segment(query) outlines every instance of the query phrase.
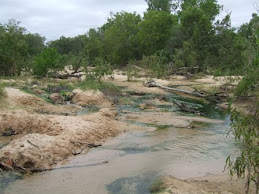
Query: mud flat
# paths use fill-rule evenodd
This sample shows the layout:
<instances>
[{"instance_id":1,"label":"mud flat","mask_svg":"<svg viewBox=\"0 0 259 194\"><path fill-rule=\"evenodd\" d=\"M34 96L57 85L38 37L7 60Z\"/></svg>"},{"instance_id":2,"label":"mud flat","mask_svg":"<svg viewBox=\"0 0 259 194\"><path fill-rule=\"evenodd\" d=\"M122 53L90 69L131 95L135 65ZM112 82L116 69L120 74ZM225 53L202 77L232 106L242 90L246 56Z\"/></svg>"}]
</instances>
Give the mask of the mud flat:
<instances>
[{"instance_id":1,"label":"mud flat","mask_svg":"<svg viewBox=\"0 0 259 194\"><path fill-rule=\"evenodd\" d=\"M62 106L56 106L45 101L33 95L25 93L18 89L10 88L6 89L7 94L6 107L0 111L0 133L5 136L9 136L10 143L3 147L0 151L0 164L1 168L9 170L14 169L20 171L43 171L51 168L59 162L63 161L72 155L77 155L89 148L100 146L107 138L115 136L126 129L126 125L124 125L115 119L117 113L116 110L111 110L111 103L99 92L90 92L85 93L81 91L77 92L73 101L79 104L86 103L84 104L94 103L98 101L97 105L110 108L102 108L96 113L79 116L75 116L76 111L81 110L73 106L64 105ZM44 110L44 114L39 113L39 109Z\"/></svg>"},{"instance_id":2,"label":"mud flat","mask_svg":"<svg viewBox=\"0 0 259 194\"><path fill-rule=\"evenodd\" d=\"M102 92L74 90L70 104L56 105L49 103L34 95L25 93L18 89L7 88L8 97L5 101L5 106L0 112L0 133L7 136L4 141L4 145L0 150L0 166L4 169L32 172L40 172L16 181L10 180L7 186L1 186L7 194L21 190L25 193L32 193L37 189L39 193L46 193L46 187L49 193L54 190L60 193L76 191L80 193L86 190L93 193L123 193L127 192L140 193L160 192L165 193L192 193L197 190L197 193L240 193L244 187L244 182L230 181L223 171L226 157L230 154L235 153L237 149L231 138L226 140L226 135L229 124L229 118L216 106L198 98L189 98L185 95L173 94L158 88L145 88L142 83L146 79L140 78L133 82L127 82L127 77L121 74L115 74L115 80L104 80L123 87L123 94L120 98L119 103L115 105ZM221 80L217 81L210 77L202 80L188 80L183 76L165 80L155 80L159 84L168 85L191 91L196 87L204 84L210 87L215 85L219 86L225 83ZM204 116L184 113L176 107L172 100L177 100L204 113ZM93 113L85 112L85 107L90 106L97 107ZM161 181L155 185L157 177ZM38 185L43 179L45 184ZM211 178L207 178L209 173Z\"/></svg>"}]
</instances>

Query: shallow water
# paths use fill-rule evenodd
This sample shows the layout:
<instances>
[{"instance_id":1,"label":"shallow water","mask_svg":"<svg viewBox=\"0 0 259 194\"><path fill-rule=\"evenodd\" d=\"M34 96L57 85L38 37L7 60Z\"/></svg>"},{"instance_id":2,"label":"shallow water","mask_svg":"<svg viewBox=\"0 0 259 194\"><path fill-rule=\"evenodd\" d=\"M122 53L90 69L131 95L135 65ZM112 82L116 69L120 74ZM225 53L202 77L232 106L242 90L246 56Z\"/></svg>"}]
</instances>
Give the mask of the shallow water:
<instances>
[{"instance_id":1,"label":"shallow water","mask_svg":"<svg viewBox=\"0 0 259 194\"><path fill-rule=\"evenodd\" d=\"M58 166L59 169L36 174L19 179L13 182L7 182L3 189L4 193L108 193L149 193L148 189L154 180L160 176L171 175L177 178L187 178L198 177L206 175L220 175L224 169L225 161L229 154L233 154L238 150L231 137L226 137L229 127L230 120L222 111L210 105L172 95L168 95L168 99L173 98L181 101L185 101L190 106L195 107L204 113L207 117L217 119L222 119L226 122L222 124L212 124L200 125L194 129L170 127L162 130L144 131L130 131L108 141L101 147L93 149L87 154L74 157L65 165ZM122 110L139 111L138 104L142 103L150 96L146 96L141 98L135 98L135 106L122 105L117 107L121 113ZM178 112L177 107L168 106L159 106L167 110Z\"/></svg>"}]
</instances>

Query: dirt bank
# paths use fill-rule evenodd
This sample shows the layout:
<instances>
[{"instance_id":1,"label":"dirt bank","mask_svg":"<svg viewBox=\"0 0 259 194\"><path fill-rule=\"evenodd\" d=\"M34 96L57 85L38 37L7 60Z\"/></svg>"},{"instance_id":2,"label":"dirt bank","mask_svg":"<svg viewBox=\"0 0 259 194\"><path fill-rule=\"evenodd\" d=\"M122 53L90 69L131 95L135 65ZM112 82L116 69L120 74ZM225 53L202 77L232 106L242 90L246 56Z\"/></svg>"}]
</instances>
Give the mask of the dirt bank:
<instances>
[{"instance_id":1,"label":"dirt bank","mask_svg":"<svg viewBox=\"0 0 259 194\"><path fill-rule=\"evenodd\" d=\"M20 109L25 110L29 112L35 112L49 114L58 114L69 115L73 115L81 108L73 106L69 105L62 105L64 106L58 105L54 105L45 101L45 100L36 96L32 94L29 94L24 92L19 89L13 88L7 87L9 88L5 88L5 89L7 96L5 102L8 107L7 108L8 110L13 109Z\"/></svg>"},{"instance_id":2,"label":"dirt bank","mask_svg":"<svg viewBox=\"0 0 259 194\"><path fill-rule=\"evenodd\" d=\"M109 137L113 137L122 131L127 130L127 126L115 120L117 112L111 109L111 103L105 97L101 92L84 92L79 90L76 92L73 100L80 105L89 105L93 104L102 107L110 107L101 109L96 113L79 116L75 113L83 108L79 106L69 105L53 105L34 95L25 93L18 89L12 88L6 88L7 97L4 102L5 106L0 112L0 135L13 137L8 139L12 141L0 150L0 167L4 169L13 169L27 171L35 171L49 169L54 165L72 155L76 155L88 148L98 146Z\"/></svg>"},{"instance_id":3,"label":"dirt bank","mask_svg":"<svg viewBox=\"0 0 259 194\"><path fill-rule=\"evenodd\" d=\"M152 99L148 99L146 103L141 105L140 109L151 109L151 111L146 111L135 113L124 110L123 115L117 116L117 112L112 102L102 93L98 91L84 91L77 89L73 91L72 105L55 105L47 102L43 99L31 94L26 93L14 88L6 88L7 97L5 101L5 106L0 112L0 133L12 137L11 142L0 150L0 167L4 169L13 169L25 171L38 171L50 169L60 162L66 160L71 156L86 152L92 147L99 146L109 137L113 137L129 129L137 129L156 130L156 125L167 125L179 128L188 128L192 122L213 123L221 123L224 121L211 119L198 116L179 116L173 112L162 112L159 108L151 105L165 105L169 106L174 104L158 98ZM186 193L197 190L204 193L222 191L233 192L230 190L226 190L224 184L204 181L198 182L192 180L182 181L172 178L165 177L165 188L170 192L181 193ZM189 80L183 76L179 77L173 77L169 80L154 80L159 84L176 87L191 91L202 87L206 88L210 88L215 86L220 87L226 83L221 80L216 80L210 76L200 80ZM119 73L114 76L114 80L105 80L119 86L127 87L126 91L130 90L140 94L153 93L161 95L169 93L159 88L149 88L142 85L146 78L140 78L135 81L127 82L127 77ZM78 116L76 114L86 106L93 105L100 108L99 112ZM128 124L128 121L148 124L152 127L141 127L134 125ZM216 186L212 190L208 190L213 183Z\"/></svg>"},{"instance_id":4,"label":"dirt bank","mask_svg":"<svg viewBox=\"0 0 259 194\"><path fill-rule=\"evenodd\" d=\"M240 194L244 193L244 188L245 182L242 180L236 180L234 177L233 179L229 178L230 177L226 175L223 175L219 176L209 176L193 178L194 179L183 180L177 179L173 177L169 176L160 179L155 182L150 188L151 191L155 193L164 194L168 194L172 193L179 194L185 193L200 194L214 193L227 194ZM250 192L253 193L256 192L251 188Z\"/></svg>"},{"instance_id":5,"label":"dirt bank","mask_svg":"<svg viewBox=\"0 0 259 194\"><path fill-rule=\"evenodd\" d=\"M98 91L89 90L87 91L83 91L79 89L75 89L74 91L73 89L74 98L73 96L72 102L78 105L83 106L94 105L100 107L110 107L108 108L112 107L112 103L108 100L102 92Z\"/></svg>"},{"instance_id":6,"label":"dirt bank","mask_svg":"<svg viewBox=\"0 0 259 194\"><path fill-rule=\"evenodd\" d=\"M3 168L6 164L15 169L22 169L28 171L34 171L51 168L54 165L72 155L80 154L86 148L100 145L106 138L116 136L119 132L118 127L119 123L114 120L116 112L114 112L109 109L101 109L99 112L89 116L82 116L78 117L72 116L52 116L48 118L50 122L48 123L55 123L46 131L40 131L41 134L33 132L26 135L13 141L8 145L0 150L0 159Z\"/></svg>"}]
</instances>

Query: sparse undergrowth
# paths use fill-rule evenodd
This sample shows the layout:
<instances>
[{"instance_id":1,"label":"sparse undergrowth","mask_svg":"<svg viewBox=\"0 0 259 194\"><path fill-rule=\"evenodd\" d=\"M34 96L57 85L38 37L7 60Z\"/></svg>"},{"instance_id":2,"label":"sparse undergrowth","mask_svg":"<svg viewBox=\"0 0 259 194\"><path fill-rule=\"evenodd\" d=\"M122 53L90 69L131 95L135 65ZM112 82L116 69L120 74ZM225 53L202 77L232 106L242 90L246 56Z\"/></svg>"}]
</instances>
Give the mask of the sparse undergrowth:
<instances>
[{"instance_id":1,"label":"sparse undergrowth","mask_svg":"<svg viewBox=\"0 0 259 194\"><path fill-rule=\"evenodd\" d=\"M156 180L155 180L149 188L149 191L152 193L158 193L166 189L165 184L164 186L164 181L162 179L158 179Z\"/></svg>"},{"instance_id":2,"label":"sparse undergrowth","mask_svg":"<svg viewBox=\"0 0 259 194\"><path fill-rule=\"evenodd\" d=\"M5 90L3 85L1 83L0 85L0 100L6 96Z\"/></svg>"},{"instance_id":3,"label":"sparse undergrowth","mask_svg":"<svg viewBox=\"0 0 259 194\"><path fill-rule=\"evenodd\" d=\"M120 96L121 92L121 91L120 87L113 85L112 83L100 82L96 80L91 77L87 78L83 81L76 84L74 85L77 87L78 87L83 90L98 90L104 93L104 95L112 97L116 97Z\"/></svg>"},{"instance_id":4,"label":"sparse undergrowth","mask_svg":"<svg viewBox=\"0 0 259 194\"><path fill-rule=\"evenodd\" d=\"M257 194L259 190L259 140L258 136L259 132L259 125L258 114L254 115L246 115L239 112L235 110L228 110L231 115L231 131L235 137L235 141L240 144L240 154L237 158L229 156L226 161L226 168L228 169L231 176L235 175L239 178L246 178L246 193L248 193L252 181L255 185Z\"/></svg>"}]
</instances>

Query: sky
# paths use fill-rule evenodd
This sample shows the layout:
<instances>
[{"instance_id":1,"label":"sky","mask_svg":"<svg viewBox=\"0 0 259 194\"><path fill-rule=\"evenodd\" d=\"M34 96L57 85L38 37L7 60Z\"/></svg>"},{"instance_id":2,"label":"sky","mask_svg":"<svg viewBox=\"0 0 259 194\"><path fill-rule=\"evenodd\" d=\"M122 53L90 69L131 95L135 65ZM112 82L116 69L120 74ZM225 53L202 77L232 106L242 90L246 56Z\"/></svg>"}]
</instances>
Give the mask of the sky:
<instances>
[{"instance_id":1,"label":"sky","mask_svg":"<svg viewBox=\"0 0 259 194\"><path fill-rule=\"evenodd\" d=\"M146 2L143 0L0 0L0 23L5 24L8 20L12 18L18 21L21 21L21 26L26 28L31 33L38 33L42 36L46 37L48 41L57 39L61 36L72 37L86 33L91 28L96 28L102 26L106 21L111 11L115 13L121 11L133 12L135 11L142 15L147 8ZM254 6L255 2L259 4L259 0L218 0L219 4L224 5L224 9L221 14L221 17L227 13L231 12L232 25L237 27L251 19L251 15L256 12Z\"/></svg>"}]
</instances>

